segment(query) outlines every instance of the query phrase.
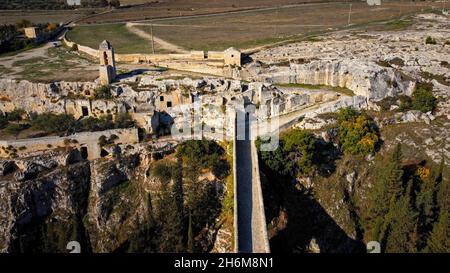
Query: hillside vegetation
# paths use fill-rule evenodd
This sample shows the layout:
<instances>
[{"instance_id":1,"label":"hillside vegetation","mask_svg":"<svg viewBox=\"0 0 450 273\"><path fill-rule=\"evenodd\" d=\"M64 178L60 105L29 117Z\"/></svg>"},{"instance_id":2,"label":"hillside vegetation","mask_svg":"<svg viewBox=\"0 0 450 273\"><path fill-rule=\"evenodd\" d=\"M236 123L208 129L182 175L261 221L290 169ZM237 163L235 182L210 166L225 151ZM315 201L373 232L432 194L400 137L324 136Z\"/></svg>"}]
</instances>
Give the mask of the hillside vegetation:
<instances>
[{"instance_id":1,"label":"hillside vegetation","mask_svg":"<svg viewBox=\"0 0 450 273\"><path fill-rule=\"evenodd\" d=\"M351 109L340 109L335 127L328 129L327 134L332 136L328 142L308 131L294 129L282 135L280 148L273 152L260 152L260 164L265 175L264 186L266 209L271 237L271 247L274 252L366 252L365 244L370 241L380 242L382 252L390 253L439 252L450 252L450 245L448 223L449 169L442 160L440 163L430 160L421 147L411 149L406 139L403 144L396 142L395 137L397 130L413 135L422 131L442 126L440 121L435 121L435 125L409 125L400 129L398 125L391 125L378 129L370 113L360 113ZM424 141L417 139L418 144Z\"/></svg>"}]
</instances>

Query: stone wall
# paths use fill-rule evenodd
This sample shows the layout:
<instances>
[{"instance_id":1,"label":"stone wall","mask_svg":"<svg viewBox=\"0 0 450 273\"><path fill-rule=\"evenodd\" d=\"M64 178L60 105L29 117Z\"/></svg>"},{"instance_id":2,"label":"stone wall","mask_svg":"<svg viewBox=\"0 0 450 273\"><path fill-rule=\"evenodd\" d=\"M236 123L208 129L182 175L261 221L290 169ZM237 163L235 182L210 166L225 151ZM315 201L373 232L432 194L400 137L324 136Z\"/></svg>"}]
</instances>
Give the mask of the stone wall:
<instances>
[{"instance_id":1,"label":"stone wall","mask_svg":"<svg viewBox=\"0 0 450 273\"><path fill-rule=\"evenodd\" d=\"M95 132L85 132L63 137L54 136L38 138L0 141L0 157L10 157L14 155L16 156L23 157L55 149L76 148L87 147L87 159L91 160L100 158L101 150L102 149L99 144L99 139L102 135L108 138L113 135L117 136L117 140L113 140L115 144L133 144L139 142L137 129L133 128L131 129L119 129Z\"/></svg>"},{"instance_id":2,"label":"stone wall","mask_svg":"<svg viewBox=\"0 0 450 273\"><path fill-rule=\"evenodd\" d=\"M209 52L199 51L192 51L188 53L166 54L115 54L115 57L118 62L135 63L147 63L172 69L208 74L219 76L227 76L231 73L224 67L233 66L241 66L241 53L235 49L231 48L223 52L213 51ZM98 60L100 51L89 47L77 44L69 40L64 36L63 41L68 47L72 47L76 44L79 51L89 55Z\"/></svg>"},{"instance_id":3,"label":"stone wall","mask_svg":"<svg viewBox=\"0 0 450 273\"><path fill-rule=\"evenodd\" d=\"M48 84L40 83L32 83L24 80L20 81L9 79L0 79L0 112L10 112L16 109L22 109L29 113L33 112L39 114L50 112L55 113L64 113L72 115L77 119L83 115L83 107L87 112L87 116L99 117L109 113L127 112L125 103L117 100L92 100L88 99L99 85L93 82L57 82Z\"/></svg>"}]
</instances>

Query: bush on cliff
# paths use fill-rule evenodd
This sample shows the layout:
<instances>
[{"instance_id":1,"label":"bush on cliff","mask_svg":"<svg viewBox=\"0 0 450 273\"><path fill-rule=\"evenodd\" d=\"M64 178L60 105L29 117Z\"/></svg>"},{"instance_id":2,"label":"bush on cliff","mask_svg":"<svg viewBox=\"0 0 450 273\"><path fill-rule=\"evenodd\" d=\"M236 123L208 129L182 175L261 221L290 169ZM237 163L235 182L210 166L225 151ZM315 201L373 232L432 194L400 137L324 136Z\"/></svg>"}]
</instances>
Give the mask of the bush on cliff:
<instances>
[{"instance_id":1,"label":"bush on cliff","mask_svg":"<svg viewBox=\"0 0 450 273\"><path fill-rule=\"evenodd\" d=\"M94 95L94 99L111 99L112 97L111 91L111 87L108 85L102 85L95 89Z\"/></svg>"},{"instance_id":2,"label":"bush on cliff","mask_svg":"<svg viewBox=\"0 0 450 273\"><path fill-rule=\"evenodd\" d=\"M307 131L297 129L293 129L283 135L280 140L279 147L274 151L261 151L260 154L262 160L268 168L282 175L289 175L296 176L299 174L308 174L313 170L314 158L314 154L316 150L317 143L313 134ZM258 150L262 142L259 138L256 143Z\"/></svg>"},{"instance_id":3,"label":"bush on cliff","mask_svg":"<svg viewBox=\"0 0 450 273\"><path fill-rule=\"evenodd\" d=\"M65 114L45 113L38 115L35 119L31 121L31 124L34 129L41 130L50 133L59 133L67 131L74 126L76 122L73 116Z\"/></svg>"},{"instance_id":4,"label":"bush on cliff","mask_svg":"<svg viewBox=\"0 0 450 273\"><path fill-rule=\"evenodd\" d=\"M374 152L379 140L377 127L372 119L366 113L360 113L353 109L349 108L342 108L339 113L338 117L339 129L339 141L342 151L347 154L357 154L366 155Z\"/></svg>"},{"instance_id":5,"label":"bush on cliff","mask_svg":"<svg viewBox=\"0 0 450 273\"><path fill-rule=\"evenodd\" d=\"M415 90L412 95L412 107L414 110L418 110L424 112L424 113L435 110L436 105L437 101L432 92L432 88L433 89L431 84L418 84Z\"/></svg>"}]
</instances>

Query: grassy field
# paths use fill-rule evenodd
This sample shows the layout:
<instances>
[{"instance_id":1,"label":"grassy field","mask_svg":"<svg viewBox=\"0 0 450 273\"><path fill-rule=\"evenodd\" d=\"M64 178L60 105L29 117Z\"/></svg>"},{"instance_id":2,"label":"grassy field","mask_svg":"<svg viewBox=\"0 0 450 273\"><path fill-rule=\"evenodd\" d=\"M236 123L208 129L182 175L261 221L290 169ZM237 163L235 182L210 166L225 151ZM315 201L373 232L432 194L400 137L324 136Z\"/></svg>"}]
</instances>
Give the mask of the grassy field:
<instances>
[{"instance_id":1,"label":"grassy field","mask_svg":"<svg viewBox=\"0 0 450 273\"><path fill-rule=\"evenodd\" d=\"M206 14L244 10L259 8L274 7L282 5L286 5L302 3L317 2L324 2L324 0L243 0L166 0L164 1L146 1L149 4L134 7L117 9L109 13L94 16L81 21L80 23L85 24L113 22L126 21L145 20L157 18L163 18L179 16L189 16L193 15ZM120 2L123 4L136 4L144 1L140 0L126 0ZM328 0L328 2L341 2L346 0Z\"/></svg>"},{"instance_id":2,"label":"grassy field","mask_svg":"<svg viewBox=\"0 0 450 273\"><path fill-rule=\"evenodd\" d=\"M30 21L34 23L45 23L50 22L55 23L66 22L86 16L90 14L95 11L98 11L98 9L86 9L82 10L57 10L59 11L51 10L44 10L22 11L14 10L8 11L4 10L0 10L0 24L14 24L23 19Z\"/></svg>"},{"instance_id":3,"label":"grassy field","mask_svg":"<svg viewBox=\"0 0 450 273\"><path fill-rule=\"evenodd\" d=\"M13 67L19 70L19 72L14 73L14 77L20 79L24 79L35 82L71 81L90 81L95 80L98 76L97 65L87 58L80 57L80 56L68 51L64 47L58 48L49 48L46 56L41 56L35 57L25 60L13 62Z\"/></svg>"},{"instance_id":4,"label":"grassy field","mask_svg":"<svg viewBox=\"0 0 450 273\"><path fill-rule=\"evenodd\" d=\"M294 83L290 84L278 84L277 86L289 88L301 88L311 90L326 90L331 91L349 96L354 96L355 94L350 89L343 87L336 87L321 85L300 84L299 84Z\"/></svg>"},{"instance_id":5,"label":"grassy field","mask_svg":"<svg viewBox=\"0 0 450 273\"><path fill-rule=\"evenodd\" d=\"M349 9L349 4L343 3L331 3L326 4L317 4L232 14L202 17L158 20L152 21L155 36L189 49L202 50L222 50L232 46L242 49L255 47L280 41L301 35L340 28L347 26ZM420 11L435 5L431 2L410 3L399 5L399 2L385 3L381 6L369 6L365 3L352 3L351 25L362 25L372 22L390 20L409 13ZM404 27L400 22L390 24L386 27L393 30ZM149 26L140 26L141 29L148 32L150 28Z\"/></svg>"},{"instance_id":6,"label":"grassy field","mask_svg":"<svg viewBox=\"0 0 450 273\"><path fill-rule=\"evenodd\" d=\"M151 53L151 44L149 41L138 36L133 33L129 32L125 24L107 24L109 25L81 26L72 28L69 32L67 37L71 40L77 43L94 48L98 48L100 43L104 40L107 40L111 42L116 52L124 54L131 53Z\"/></svg>"}]
</instances>

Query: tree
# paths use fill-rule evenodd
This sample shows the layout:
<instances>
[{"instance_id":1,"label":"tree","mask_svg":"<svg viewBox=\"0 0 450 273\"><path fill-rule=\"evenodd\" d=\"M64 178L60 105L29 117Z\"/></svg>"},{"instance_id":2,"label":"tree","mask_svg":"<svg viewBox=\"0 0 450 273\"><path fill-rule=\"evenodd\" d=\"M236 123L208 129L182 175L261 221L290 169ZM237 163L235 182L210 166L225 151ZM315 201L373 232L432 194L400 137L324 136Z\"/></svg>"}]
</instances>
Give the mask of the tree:
<instances>
[{"instance_id":1,"label":"tree","mask_svg":"<svg viewBox=\"0 0 450 273\"><path fill-rule=\"evenodd\" d=\"M187 238L188 237L187 247L187 251L190 253L194 253L194 242L192 226L192 219L191 212L189 212L188 232Z\"/></svg>"},{"instance_id":2,"label":"tree","mask_svg":"<svg viewBox=\"0 0 450 273\"><path fill-rule=\"evenodd\" d=\"M167 160L163 160L156 162L152 170L152 174L157 178L163 183L168 183L172 180L173 174L173 170L175 167L175 163L172 162Z\"/></svg>"},{"instance_id":3,"label":"tree","mask_svg":"<svg viewBox=\"0 0 450 273\"><path fill-rule=\"evenodd\" d=\"M135 124L131 117L129 113L120 113L115 116L115 127L118 128L130 128L134 126Z\"/></svg>"},{"instance_id":4,"label":"tree","mask_svg":"<svg viewBox=\"0 0 450 273\"><path fill-rule=\"evenodd\" d=\"M417 213L412 209L410 198L410 194L412 186L412 182L410 182L406 193L393 203L386 218L387 218L386 228L381 241L385 252L392 253L412 253L416 252L417 230Z\"/></svg>"},{"instance_id":5,"label":"tree","mask_svg":"<svg viewBox=\"0 0 450 273\"><path fill-rule=\"evenodd\" d=\"M439 186L438 184L437 197L437 203L440 210L449 210L450 208L450 198L448 198L450 195L450 180L448 179L443 179L442 172L443 174L444 163L444 159L442 159L439 168L439 172L441 175L438 180Z\"/></svg>"},{"instance_id":6,"label":"tree","mask_svg":"<svg viewBox=\"0 0 450 273\"><path fill-rule=\"evenodd\" d=\"M97 87L94 92L93 98L97 100L102 99L111 99L112 97L111 91L111 87L108 85L103 85L98 87Z\"/></svg>"},{"instance_id":7,"label":"tree","mask_svg":"<svg viewBox=\"0 0 450 273\"><path fill-rule=\"evenodd\" d=\"M317 147L317 141L313 134L307 131L298 129L293 129L284 134L281 138L279 147L274 151L260 151L261 160L263 161L266 167L277 173L284 176L288 175L295 176L299 174L310 174L313 170L315 159L315 154ZM263 142L258 138L256 145L258 149Z\"/></svg>"},{"instance_id":8,"label":"tree","mask_svg":"<svg viewBox=\"0 0 450 273\"><path fill-rule=\"evenodd\" d=\"M309 132L304 130L295 129L288 132L283 138L283 151L287 154L289 159L296 163L296 167L297 171L303 174L311 173L314 159L314 155L316 148L316 140L313 134Z\"/></svg>"},{"instance_id":9,"label":"tree","mask_svg":"<svg viewBox=\"0 0 450 273\"><path fill-rule=\"evenodd\" d=\"M438 222L434 226L430 236L428 240L427 245L426 251L434 253L450 253L450 245L449 222L449 214L447 209L443 209L440 214Z\"/></svg>"},{"instance_id":10,"label":"tree","mask_svg":"<svg viewBox=\"0 0 450 273\"><path fill-rule=\"evenodd\" d=\"M31 124L35 129L44 131L50 133L58 133L65 132L70 129L74 127L76 122L72 115L61 114L46 113L39 115L31 121Z\"/></svg>"},{"instance_id":11,"label":"tree","mask_svg":"<svg viewBox=\"0 0 450 273\"><path fill-rule=\"evenodd\" d=\"M23 19L18 22L16 24L18 28L24 28L31 27L32 25L32 23L30 21Z\"/></svg>"},{"instance_id":12,"label":"tree","mask_svg":"<svg viewBox=\"0 0 450 273\"><path fill-rule=\"evenodd\" d=\"M433 45L437 44L436 40L430 36L427 36L425 42L425 44L433 44Z\"/></svg>"},{"instance_id":13,"label":"tree","mask_svg":"<svg viewBox=\"0 0 450 273\"><path fill-rule=\"evenodd\" d=\"M121 5L120 1L118 0L110 0L109 5L115 8L119 8Z\"/></svg>"},{"instance_id":14,"label":"tree","mask_svg":"<svg viewBox=\"0 0 450 273\"><path fill-rule=\"evenodd\" d=\"M7 118L8 121L20 121L22 120L22 116L26 113L23 109L16 109L8 113Z\"/></svg>"},{"instance_id":15,"label":"tree","mask_svg":"<svg viewBox=\"0 0 450 273\"><path fill-rule=\"evenodd\" d=\"M157 202L157 210L159 213L159 217L158 222L160 226L159 237L159 252L166 253L179 253L184 251L183 240L183 220L177 206L177 203L174 197L174 189L168 188L169 184L163 184L162 189Z\"/></svg>"},{"instance_id":16,"label":"tree","mask_svg":"<svg viewBox=\"0 0 450 273\"><path fill-rule=\"evenodd\" d=\"M27 124L11 123L10 124L6 126L5 131L9 134L11 134L15 136L15 138L17 138L21 131L22 131L29 127Z\"/></svg>"},{"instance_id":17,"label":"tree","mask_svg":"<svg viewBox=\"0 0 450 273\"><path fill-rule=\"evenodd\" d=\"M379 139L375 124L371 118L367 114L363 113L359 114L356 110L349 108L342 108L338 114L339 132L339 142L342 150L348 154L360 154L365 155L374 152Z\"/></svg>"},{"instance_id":18,"label":"tree","mask_svg":"<svg viewBox=\"0 0 450 273\"><path fill-rule=\"evenodd\" d=\"M432 111L436 108L437 101L432 92L433 88L432 85L428 84L418 84L412 95L412 107L414 110L418 110L423 112L427 112Z\"/></svg>"},{"instance_id":19,"label":"tree","mask_svg":"<svg viewBox=\"0 0 450 273\"><path fill-rule=\"evenodd\" d=\"M383 236L384 230L386 226L386 221L385 217L388 213L391 206L396 203L398 198L403 194L403 170L401 164L402 153L401 152L401 146L399 143L392 153L387 164L383 166L383 168L379 170L375 180L374 186L371 192L370 197L372 205L369 212L372 223L372 236L374 240L380 240Z\"/></svg>"},{"instance_id":20,"label":"tree","mask_svg":"<svg viewBox=\"0 0 450 273\"><path fill-rule=\"evenodd\" d=\"M422 235L420 244L423 248L426 244L428 235L432 228L432 225L437 219L439 209L437 201L437 197L438 187L442 180L442 176L443 166L442 164L438 167L432 167L429 175L419 180L420 188L416 198L416 206L419 211L419 227Z\"/></svg>"}]
</instances>

